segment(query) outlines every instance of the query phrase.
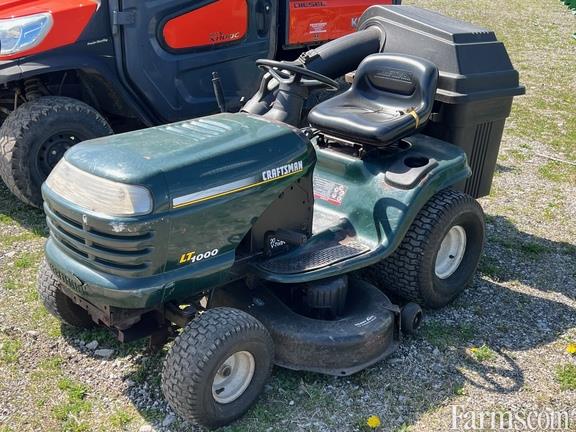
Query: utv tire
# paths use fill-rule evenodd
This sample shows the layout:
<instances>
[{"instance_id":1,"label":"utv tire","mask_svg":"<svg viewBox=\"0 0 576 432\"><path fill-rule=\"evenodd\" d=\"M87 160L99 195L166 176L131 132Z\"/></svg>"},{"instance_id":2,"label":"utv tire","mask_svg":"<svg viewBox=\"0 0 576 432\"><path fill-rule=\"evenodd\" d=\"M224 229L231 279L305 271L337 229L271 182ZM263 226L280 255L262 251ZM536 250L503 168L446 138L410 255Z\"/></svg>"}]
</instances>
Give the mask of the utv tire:
<instances>
[{"instance_id":1,"label":"utv tire","mask_svg":"<svg viewBox=\"0 0 576 432\"><path fill-rule=\"evenodd\" d=\"M107 122L95 109L78 100L62 97L43 97L22 105L8 116L0 129L0 175L11 192L24 203L37 207L42 207L41 185L68 148L82 141L112 134L113 131Z\"/></svg>"},{"instance_id":2,"label":"utv tire","mask_svg":"<svg viewBox=\"0 0 576 432\"><path fill-rule=\"evenodd\" d=\"M43 260L40 266L38 276L38 290L40 298L48 312L57 318L63 323L73 327L85 329L91 328L95 326L94 322L86 311L76 304L67 296L62 292L62 283L56 276L46 261L47 260Z\"/></svg>"},{"instance_id":3,"label":"utv tire","mask_svg":"<svg viewBox=\"0 0 576 432\"><path fill-rule=\"evenodd\" d=\"M188 324L177 338L165 361L162 377L162 390L170 406L183 418L209 428L216 428L229 424L243 415L257 399L271 373L274 355L273 342L267 330L257 319L242 311L231 308L217 308L208 310Z\"/></svg>"},{"instance_id":4,"label":"utv tire","mask_svg":"<svg viewBox=\"0 0 576 432\"><path fill-rule=\"evenodd\" d=\"M390 256L367 270L366 274L367 278L384 290L429 308L439 308L445 306L457 296L471 283L477 268L483 248L485 227L484 214L478 202L470 196L456 190L443 190L432 197L418 214L397 250Z\"/></svg>"}]
</instances>

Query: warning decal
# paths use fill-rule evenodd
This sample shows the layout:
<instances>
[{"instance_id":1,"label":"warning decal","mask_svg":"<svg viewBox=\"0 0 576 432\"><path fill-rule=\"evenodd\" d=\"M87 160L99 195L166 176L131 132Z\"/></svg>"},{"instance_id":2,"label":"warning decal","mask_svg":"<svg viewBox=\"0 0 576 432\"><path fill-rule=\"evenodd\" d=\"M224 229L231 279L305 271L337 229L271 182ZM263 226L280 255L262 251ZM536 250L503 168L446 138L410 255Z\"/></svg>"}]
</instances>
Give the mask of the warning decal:
<instances>
[{"instance_id":1,"label":"warning decal","mask_svg":"<svg viewBox=\"0 0 576 432\"><path fill-rule=\"evenodd\" d=\"M314 194L315 198L328 202L334 205L341 205L347 192L348 188L344 185L340 184L315 176L313 182Z\"/></svg>"}]
</instances>

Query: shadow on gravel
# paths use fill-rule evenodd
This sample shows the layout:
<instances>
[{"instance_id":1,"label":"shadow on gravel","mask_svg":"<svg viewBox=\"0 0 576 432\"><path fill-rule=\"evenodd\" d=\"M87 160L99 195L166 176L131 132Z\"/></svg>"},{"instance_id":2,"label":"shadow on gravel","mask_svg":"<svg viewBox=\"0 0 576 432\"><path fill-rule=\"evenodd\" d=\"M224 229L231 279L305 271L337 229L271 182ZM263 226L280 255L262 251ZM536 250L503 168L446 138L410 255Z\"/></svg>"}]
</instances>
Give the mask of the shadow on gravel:
<instances>
[{"instance_id":1,"label":"shadow on gravel","mask_svg":"<svg viewBox=\"0 0 576 432\"><path fill-rule=\"evenodd\" d=\"M576 245L565 242L557 242L532 235L519 230L510 220L502 216L491 216L486 218L488 235L484 256L480 266L480 271L498 282L506 282L517 281L523 284L544 292L556 292L564 295L572 299L576 299Z\"/></svg>"},{"instance_id":2,"label":"shadow on gravel","mask_svg":"<svg viewBox=\"0 0 576 432\"><path fill-rule=\"evenodd\" d=\"M0 178L0 223L7 224L13 221L24 228L29 230L36 235L44 237L48 237L48 231L45 220L45 216L43 211L27 205L19 201L6 187Z\"/></svg>"},{"instance_id":3,"label":"shadow on gravel","mask_svg":"<svg viewBox=\"0 0 576 432\"><path fill-rule=\"evenodd\" d=\"M499 174L513 172L515 171L515 168L497 163L496 165L495 172Z\"/></svg>"}]
</instances>

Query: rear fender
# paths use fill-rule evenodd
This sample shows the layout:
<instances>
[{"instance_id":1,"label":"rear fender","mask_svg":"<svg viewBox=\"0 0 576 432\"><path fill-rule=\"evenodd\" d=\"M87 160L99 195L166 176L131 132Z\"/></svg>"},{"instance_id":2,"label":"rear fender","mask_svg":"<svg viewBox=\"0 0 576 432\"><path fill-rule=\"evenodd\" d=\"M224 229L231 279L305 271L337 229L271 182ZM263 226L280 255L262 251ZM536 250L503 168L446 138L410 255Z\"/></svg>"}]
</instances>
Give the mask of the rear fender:
<instances>
[{"instance_id":1,"label":"rear fender","mask_svg":"<svg viewBox=\"0 0 576 432\"><path fill-rule=\"evenodd\" d=\"M418 213L433 195L444 189L459 186L471 173L465 153L459 148L446 142L420 134L404 139L406 149L389 156L368 156L363 159L353 157L328 149L317 149L318 160L314 175L315 215L315 234L308 243L283 256L287 260L297 260L299 256L310 252L316 243L313 239L325 239L336 227L341 226L343 220L347 221L348 232L354 232L354 240L363 245L365 251L332 265L297 273L281 273L262 266L254 266L257 273L266 280L282 283L299 283L336 276L363 268L376 263L390 255L398 247ZM410 167L418 164L419 157L424 161L422 167Z\"/></svg>"}]
</instances>

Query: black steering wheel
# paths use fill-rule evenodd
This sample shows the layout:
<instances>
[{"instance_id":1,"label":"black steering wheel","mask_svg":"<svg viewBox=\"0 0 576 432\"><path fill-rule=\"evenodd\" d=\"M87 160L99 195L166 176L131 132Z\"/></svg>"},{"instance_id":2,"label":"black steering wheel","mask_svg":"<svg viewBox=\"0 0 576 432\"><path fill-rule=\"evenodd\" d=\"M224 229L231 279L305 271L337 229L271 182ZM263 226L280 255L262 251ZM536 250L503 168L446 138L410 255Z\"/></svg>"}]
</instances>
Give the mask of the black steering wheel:
<instances>
[{"instance_id":1,"label":"black steering wheel","mask_svg":"<svg viewBox=\"0 0 576 432\"><path fill-rule=\"evenodd\" d=\"M339 86L338 82L324 75L293 64L293 63L264 59L260 59L256 61L256 65L261 69L269 73L280 83L288 85L298 83L302 85L311 87L316 86L321 86L333 91L339 90Z\"/></svg>"}]
</instances>

